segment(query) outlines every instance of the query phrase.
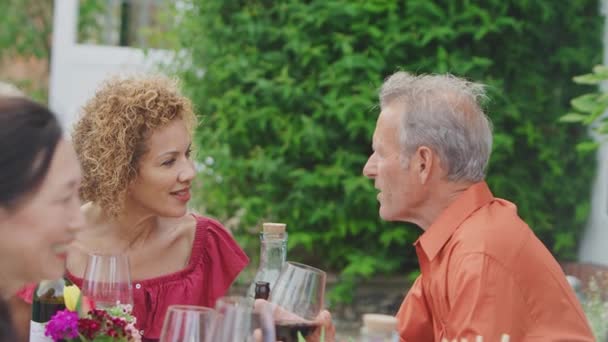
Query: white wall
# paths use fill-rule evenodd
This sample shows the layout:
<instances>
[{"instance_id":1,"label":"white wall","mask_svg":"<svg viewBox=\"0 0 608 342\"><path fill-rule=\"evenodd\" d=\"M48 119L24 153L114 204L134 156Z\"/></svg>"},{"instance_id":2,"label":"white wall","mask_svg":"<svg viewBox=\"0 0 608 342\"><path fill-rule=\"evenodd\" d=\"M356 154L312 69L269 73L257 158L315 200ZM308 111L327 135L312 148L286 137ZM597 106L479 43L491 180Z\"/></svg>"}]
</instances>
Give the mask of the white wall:
<instances>
[{"instance_id":1,"label":"white wall","mask_svg":"<svg viewBox=\"0 0 608 342\"><path fill-rule=\"evenodd\" d=\"M579 261L608 265L608 167L608 144L604 143L600 148L597 154L598 161L597 175L592 188L592 204L589 220L580 245L579 256Z\"/></svg>"},{"instance_id":2,"label":"white wall","mask_svg":"<svg viewBox=\"0 0 608 342\"><path fill-rule=\"evenodd\" d=\"M169 63L172 58L172 52L160 50L152 50L146 55L142 49L126 47L90 45L77 44L77 31L78 0L56 0L54 10L53 35L49 92L49 106L60 118L62 123L67 130L71 128L81 107L87 99L91 97L101 81L112 75L148 71L154 70L159 63Z\"/></svg>"},{"instance_id":3,"label":"white wall","mask_svg":"<svg viewBox=\"0 0 608 342\"><path fill-rule=\"evenodd\" d=\"M595 136L596 139L602 139L602 144L597 153L597 174L593 184L591 210L589 220L580 245L579 256L579 261L608 265L608 139ZM602 5L601 12L605 19L603 44L604 42L604 64L608 66L608 55L607 51L608 43L608 0L602 0ZM607 89L605 83L602 88Z\"/></svg>"}]
</instances>

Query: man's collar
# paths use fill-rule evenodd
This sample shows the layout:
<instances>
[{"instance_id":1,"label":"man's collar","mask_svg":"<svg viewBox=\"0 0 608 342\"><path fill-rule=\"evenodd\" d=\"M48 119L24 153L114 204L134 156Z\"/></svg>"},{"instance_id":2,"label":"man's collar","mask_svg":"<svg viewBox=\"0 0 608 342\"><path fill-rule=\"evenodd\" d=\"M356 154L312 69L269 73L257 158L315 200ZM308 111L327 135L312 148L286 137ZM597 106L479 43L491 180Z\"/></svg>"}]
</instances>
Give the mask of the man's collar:
<instances>
[{"instance_id":1,"label":"man's collar","mask_svg":"<svg viewBox=\"0 0 608 342\"><path fill-rule=\"evenodd\" d=\"M455 201L448 206L431 225L419 238L414 245L420 244L428 259L432 261L462 222L478 209L491 202L494 198L485 181L482 181L474 184L457 197Z\"/></svg>"}]
</instances>

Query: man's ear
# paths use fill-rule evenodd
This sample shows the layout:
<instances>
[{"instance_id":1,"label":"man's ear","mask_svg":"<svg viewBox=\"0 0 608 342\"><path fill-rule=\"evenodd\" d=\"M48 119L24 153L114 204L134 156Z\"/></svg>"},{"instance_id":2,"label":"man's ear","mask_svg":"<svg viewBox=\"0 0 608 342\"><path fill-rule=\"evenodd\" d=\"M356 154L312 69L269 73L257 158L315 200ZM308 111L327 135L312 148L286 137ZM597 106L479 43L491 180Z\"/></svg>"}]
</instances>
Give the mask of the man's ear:
<instances>
[{"instance_id":1,"label":"man's ear","mask_svg":"<svg viewBox=\"0 0 608 342\"><path fill-rule=\"evenodd\" d=\"M433 150L426 146L420 146L416 151L412 160L416 163L412 166L414 166L417 173L421 184L425 184L429 180L434 166L437 161L436 156Z\"/></svg>"}]
</instances>

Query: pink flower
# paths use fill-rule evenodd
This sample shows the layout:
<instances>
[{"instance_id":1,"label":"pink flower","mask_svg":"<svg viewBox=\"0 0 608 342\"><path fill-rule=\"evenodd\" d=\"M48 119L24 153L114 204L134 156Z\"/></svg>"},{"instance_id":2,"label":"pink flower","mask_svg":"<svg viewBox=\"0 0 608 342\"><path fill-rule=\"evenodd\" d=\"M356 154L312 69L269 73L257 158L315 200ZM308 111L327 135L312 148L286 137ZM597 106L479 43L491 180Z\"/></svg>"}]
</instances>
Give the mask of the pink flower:
<instances>
[{"instance_id":1,"label":"pink flower","mask_svg":"<svg viewBox=\"0 0 608 342\"><path fill-rule=\"evenodd\" d=\"M134 323L128 323L125 329L126 329L127 334L131 334L130 335L129 341L137 342L141 342L141 335L139 331L135 326Z\"/></svg>"},{"instance_id":2,"label":"pink flower","mask_svg":"<svg viewBox=\"0 0 608 342\"><path fill-rule=\"evenodd\" d=\"M46 326L45 331L45 335L51 338L56 341L62 339L69 339L78 337L78 313L70 311L66 309L67 310L58 311L51 319Z\"/></svg>"}]
</instances>

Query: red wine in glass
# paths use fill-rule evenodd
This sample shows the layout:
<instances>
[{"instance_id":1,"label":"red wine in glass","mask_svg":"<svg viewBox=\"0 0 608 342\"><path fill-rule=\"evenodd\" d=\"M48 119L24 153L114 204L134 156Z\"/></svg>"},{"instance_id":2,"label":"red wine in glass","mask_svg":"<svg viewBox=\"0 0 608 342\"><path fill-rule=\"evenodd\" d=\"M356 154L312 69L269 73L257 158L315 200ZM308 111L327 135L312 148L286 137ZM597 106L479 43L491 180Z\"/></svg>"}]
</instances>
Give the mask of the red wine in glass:
<instances>
[{"instance_id":1,"label":"red wine in glass","mask_svg":"<svg viewBox=\"0 0 608 342\"><path fill-rule=\"evenodd\" d=\"M276 321L275 324L276 340L284 342L298 342L298 332L305 338L314 332L318 327L319 329L319 324L314 322L308 322L286 321Z\"/></svg>"}]
</instances>

